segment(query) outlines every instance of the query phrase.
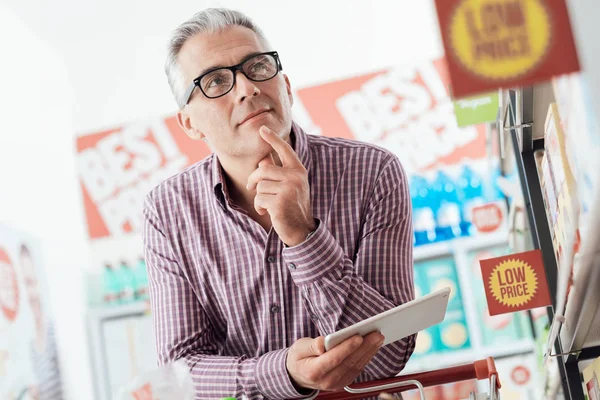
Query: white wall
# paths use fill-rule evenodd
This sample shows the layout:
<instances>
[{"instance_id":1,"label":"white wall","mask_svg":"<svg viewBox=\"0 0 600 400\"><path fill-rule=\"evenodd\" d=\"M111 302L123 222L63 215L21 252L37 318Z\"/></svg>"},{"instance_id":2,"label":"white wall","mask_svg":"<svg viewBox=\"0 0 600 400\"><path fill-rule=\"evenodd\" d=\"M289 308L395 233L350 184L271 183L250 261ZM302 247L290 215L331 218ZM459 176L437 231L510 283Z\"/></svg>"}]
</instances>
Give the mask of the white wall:
<instances>
[{"instance_id":1,"label":"white wall","mask_svg":"<svg viewBox=\"0 0 600 400\"><path fill-rule=\"evenodd\" d=\"M163 72L165 48L169 32L178 24L196 12L208 6L226 6L244 11L261 25L274 48L280 52L284 68L295 88L341 78L401 63L436 57L442 54L432 0L365 0L289 1L261 0L201 1L184 0L167 2L132 0L81 1L77 0L4 0L8 10L0 11L0 36L3 61L0 67L0 219L39 236L44 241L51 295L64 364L63 369L68 399L91 399L93 394L84 331L85 297L82 272L90 264L79 192L76 180L73 146L74 136L152 116L173 114L175 108ZM15 20L14 14L24 23Z\"/></svg>"}]
</instances>

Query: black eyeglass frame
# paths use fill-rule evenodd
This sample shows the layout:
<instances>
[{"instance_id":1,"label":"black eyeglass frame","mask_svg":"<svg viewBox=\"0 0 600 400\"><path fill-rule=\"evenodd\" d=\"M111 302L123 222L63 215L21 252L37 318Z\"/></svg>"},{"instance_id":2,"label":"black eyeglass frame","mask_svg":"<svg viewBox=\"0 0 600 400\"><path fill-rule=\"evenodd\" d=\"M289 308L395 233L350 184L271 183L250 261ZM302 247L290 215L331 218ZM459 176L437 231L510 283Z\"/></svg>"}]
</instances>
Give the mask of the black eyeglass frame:
<instances>
[{"instance_id":1,"label":"black eyeglass frame","mask_svg":"<svg viewBox=\"0 0 600 400\"><path fill-rule=\"evenodd\" d=\"M235 87L236 81L237 71L239 71L248 79L255 82L263 82L274 78L282 69L282 65L279 57L277 51L270 51L251 55L247 57L239 63L235 65L227 67L216 67L207 71L193 80L187 88L183 98L184 100L180 107L181 108L188 104L194 89L197 87L207 98L212 99L218 98L223 96L230 92ZM217 70L221 70L222 69L230 70L233 74L233 80L231 88L224 93L217 96L208 96L202 89L200 83L205 76ZM258 80L253 79L247 76L242 67L249 59L264 55L272 56L275 59L277 67L277 72L271 77L266 79Z\"/></svg>"}]
</instances>

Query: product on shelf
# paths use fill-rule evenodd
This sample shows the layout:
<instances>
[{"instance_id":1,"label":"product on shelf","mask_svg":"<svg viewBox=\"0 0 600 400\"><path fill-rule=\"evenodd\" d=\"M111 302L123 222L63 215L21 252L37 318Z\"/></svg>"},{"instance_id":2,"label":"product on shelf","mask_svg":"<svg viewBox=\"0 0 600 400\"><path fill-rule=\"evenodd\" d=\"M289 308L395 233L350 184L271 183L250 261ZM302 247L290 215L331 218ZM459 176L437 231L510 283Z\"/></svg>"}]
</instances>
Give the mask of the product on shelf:
<instances>
[{"instance_id":1,"label":"product on shelf","mask_svg":"<svg viewBox=\"0 0 600 400\"><path fill-rule=\"evenodd\" d=\"M418 246L483 233L487 233L500 230L505 224L506 205L501 202L502 196L496 183L500 170L497 163L487 164L471 162L465 162L459 166L448 167L432 172L428 172L429 178L421 175L413 175L410 179L410 189L413 211L414 244Z\"/></svg>"},{"instance_id":2,"label":"product on shelf","mask_svg":"<svg viewBox=\"0 0 600 400\"><path fill-rule=\"evenodd\" d=\"M413 219L414 229L415 245L419 245L432 243L436 240L435 231L435 223L434 208L432 202L433 197L430 191L427 180L423 177L416 175L411 177L410 186L410 190L413 209Z\"/></svg>"},{"instance_id":3,"label":"product on shelf","mask_svg":"<svg viewBox=\"0 0 600 400\"><path fill-rule=\"evenodd\" d=\"M550 170L553 193L546 194L552 199L555 215L551 229L553 235L554 249L558 261L560 260L568 240L569 233L575 231L578 217L577 197L575 181L568 160L566 149L566 139L560 123L560 118L557 105L553 102L549 107L545 125L545 157L547 164L547 170L543 170L545 174ZM579 245L576 241L575 246Z\"/></svg>"},{"instance_id":4,"label":"product on shelf","mask_svg":"<svg viewBox=\"0 0 600 400\"><path fill-rule=\"evenodd\" d=\"M543 392L543 385L536 368L536 359L534 355L530 354L509 357L495 360L496 368L502 385L500 389L500 397L504 400L518 400L541 399Z\"/></svg>"},{"instance_id":5,"label":"product on shelf","mask_svg":"<svg viewBox=\"0 0 600 400\"><path fill-rule=\"evenodd\" d=\"M414 350L413 357L418 358L418 357L433 353L437 351L437 345L439 334L439 328L435 325L418 333ZM414 273L415 295L417 298L429 293L427 282L425 275L425 270L416 266Z\"/></svg>"},{"instance_id":6,"label":"product on shelf","mask_svg":"<svg viewBox=\"0 0 600 400\"><path fill-rule=\"evenodd\" d=\"M458 180L458 185L459 193L462 193L462 218L461 227L462 235L466 236L475 234L472 218L474 208L485 204L484 189L480 176L467 164L463 165L461 174Z\"/></svg>"},{"instance_id":7,"label":"product on shelf","mask_svg":"<svg viewBox=\"0 0 600 400\"><path fill-rule=\"evenodd\" d=\"M584 386L587 392L589 400L600 400L600 383L599 379L600 373L600 358L597 358L589 365L583 370L583 380Z\"/></svg>"},{"instance_id":8,"label":"product on shelf","mask_svg":"<svg viewBox=\"0 0 600 400\"><path fill-rule=\"evenodd\" d=\"M104 270L102 279L103 281L103 300L104 304L109 305L114 305L120 303L121 289L121 284L117 273L114 268L111 264L106 263L104 266Z\"/></svg>"},{"instance_id":9,"label":"product on shelf","mask_svg":"<svg viewBox=\"0 0 600 400\"><path fill-rule=\"evenodd\" d=\"M415 268L416 285L427 294L445 287L450 287L451 292L444 322L428 329L422 338L417 339L419 351L417 354L425 354L426 352L447 351L471 348L470 340L463 303L454 261L452 258L441 258L430 261L418 263Z\"/></svg>"},{"instance_id":10,"label":"product on shelf","mask_svg":"<svg viewBox=\"0 0 600 400\"><path fill-rule=\"evenodd\" d=\"M461 236L461 206L455 183L444 171L439 170L433 183L433 192L437 202L435 210L436 224L436 237L440 240L450 240Z\"/></svg>"},{"instance_id":11,"label":"product on shelf","mask_svg":"<svg viewBox=\"0 0 600 400\"><path fill-rule=\"evenodd\" d=\"M136 286L135 289L135 295L136 299L143 300L148 299L148 279L147 275L146 264L144 258L140 257L134 270Z\"/></svg>"},{"instance_id":12,"label":"product on shelf","mask_svg":"<svg viewBox=\"0 0 600 400\"><path fill-rule=\"evenodd\" d=\"M121 281L121 294L120 299L122 303L130 303L135 301L136 281L135 274L133 270L127 262L123 261L120 263L119 278Z\"/></svg>"}]
</instances>

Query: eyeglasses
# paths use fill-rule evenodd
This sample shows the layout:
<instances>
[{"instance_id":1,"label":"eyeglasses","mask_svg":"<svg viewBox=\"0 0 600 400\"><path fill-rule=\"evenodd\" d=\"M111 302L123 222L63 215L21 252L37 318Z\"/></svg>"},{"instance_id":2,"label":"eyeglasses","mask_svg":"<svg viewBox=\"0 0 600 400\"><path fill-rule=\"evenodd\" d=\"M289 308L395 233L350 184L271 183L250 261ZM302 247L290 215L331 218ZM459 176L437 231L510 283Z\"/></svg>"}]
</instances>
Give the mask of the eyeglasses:
<instances>
[{"instance_id":1,"label":"eyeglasses","mask_svg":"<svg viewBox=\"0 0 600 400\"><path fill-rule=\"evenodd\" d=\"M269 80L276 76L283 68L276 51L260 53L249 57L236 65L228 67L221 67L213 69L197 77L188 87L184 96L184 102L179 106L182 108L187 105L195 88L198 87L207 98L214 99L225 95L231 91L235 85L237 72L238 70L248 79L255 82L260 82Z\"/></svg>"}]
</instances>

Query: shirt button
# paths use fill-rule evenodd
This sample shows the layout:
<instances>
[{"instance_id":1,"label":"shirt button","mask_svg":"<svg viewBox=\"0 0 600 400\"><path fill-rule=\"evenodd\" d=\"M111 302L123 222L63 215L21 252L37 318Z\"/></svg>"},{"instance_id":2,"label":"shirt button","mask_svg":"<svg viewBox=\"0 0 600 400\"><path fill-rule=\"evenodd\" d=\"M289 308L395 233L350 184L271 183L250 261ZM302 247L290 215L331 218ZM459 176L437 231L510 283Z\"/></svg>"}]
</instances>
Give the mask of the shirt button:
<instances>
[{"instance_id":1,"label":"shirt button","mask_svg":"<svg viewBox=\"0 0 600 400\"><path fill-rule=\"evenodd\" d=\"M312 320L317 321L319 319L317 315L313 313L310 314Z\"/></svg>"},{"instance_id":2,"label":"shirt button","mask_svg":"<svg viewBox=\"0 0 600 400\"><path fill-rule=\"evenodd\" d=\"M268 259L268 262L272 263L276 261L276 258L273 256L268 256L267 261Z\"/></svg>"},{"instance_id":3,"label":"shirt button","mask_svg":"<svg viewBox=\"0 0 600 400\"><path fill-rule=\"evenodd\" d=\"M272 314L274 314L279 313L280 309L281 308L277 305L275 304L271 306L270 310Z\"/></svg>"},{"instance_id":4,"label":"shirt button","mask_svg":"<svg viewBox=\"0 0 600 400\"><path fill-rule=\"evenodd\" d=\"M290 263L289 266L290 269L294 270L296 269L296 265L294 263Z\"/></svg>"}]
</instances>

